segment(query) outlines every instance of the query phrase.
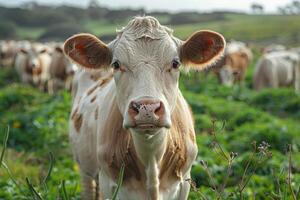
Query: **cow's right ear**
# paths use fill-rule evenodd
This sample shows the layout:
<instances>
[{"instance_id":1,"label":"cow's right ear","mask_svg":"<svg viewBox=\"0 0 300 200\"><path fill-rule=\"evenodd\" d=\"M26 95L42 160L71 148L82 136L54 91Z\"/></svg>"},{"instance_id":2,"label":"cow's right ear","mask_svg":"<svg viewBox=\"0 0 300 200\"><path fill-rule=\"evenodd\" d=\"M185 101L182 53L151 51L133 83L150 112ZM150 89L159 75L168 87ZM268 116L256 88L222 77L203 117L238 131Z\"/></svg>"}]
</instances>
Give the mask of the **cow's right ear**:
<instances>
[{"instance_id":1,"label":"cow's right ear","mask_svg":"<svg viewBox=\"0 0 300 200\"><path fill-rule=\"evenodd\" d=\"M78 34L73 36L66 40L64 44L64 54L76 63L86 68L93 69L98 69L102 67L105 67L110 65L112 59L112 55L110 50L106 44L101 41L96 37L90 34Z\"/></svg>"}]
</instances>

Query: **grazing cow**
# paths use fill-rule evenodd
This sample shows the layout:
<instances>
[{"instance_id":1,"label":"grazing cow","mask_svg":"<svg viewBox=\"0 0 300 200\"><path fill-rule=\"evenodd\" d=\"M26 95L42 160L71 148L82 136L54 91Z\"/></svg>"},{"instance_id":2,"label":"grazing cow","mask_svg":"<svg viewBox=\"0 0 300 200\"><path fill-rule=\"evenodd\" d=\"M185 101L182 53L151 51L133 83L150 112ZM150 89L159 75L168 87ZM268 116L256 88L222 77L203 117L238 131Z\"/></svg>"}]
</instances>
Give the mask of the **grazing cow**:
<instances>
[{"instance_id":1,"label":"grazing cow","mask_svg":"<svg viewBox=\"0 0 300 200\"><path fill-rule=\"evenodd\" d=\"M226 47L224 57L217 62L212 69L212 71L216 74L218 78L220 83L224 85L231 86L235 83L241 83L244 79L246 71L246 70L252 59L252 53L250 49L245 44L241 42L234 41L229 43L228 43Z\"/></svg>"},{"instance_id":2,"label":"grazing cow","mask_svg":"<svg viewBox=\"0 0 300 200\"><path fill-rule=\"evenodd\" d=\"M46 90L46 85L49 78L49 67L51 59L51 58L47 51L47 47L42 44L38 43L35 43L28 46L25 48L20 49L16 57L15 62L15 67L20 77L22 82L30 84L37 86L42 90Z\"/></svg>"},{"instance_id":3,"label":"grazing cow","mask_svg":"<svg viewBox=\"0 0 300 200\"><path fill-rule=\"evenodd\" d=\"M300 57L297 53L290 51L278 51L267 54L263 55L258 62L254 74L253 80L254 90L260 90L264 88L275 88L287 86L294 86L296 91L300 91Z\"/></svg>"},{"instance_id":4,"label":"grazing cow","mask_svg":"<svg viewBox=\"0 0 300 200\"><path fill-rule=\"evenodd\" d=\"M100 191L99 195L104 199L111 198L117 183L118 174L123 164L125 166L124 171L123 183L120 188L117 199L130 200L150 199L155 200L182 200L187 199L190 187L189 183L191 166L197 155L197 148L193 123L192 114L187 103L178 88L178 81L180 68L200 70L215 62L222 55L225 44L225 40L220 34L209 31L198 31L184 42L174 37L170 29L162 25L153 17L147 16L143 17L136 17L128 23L126 27L119 31L116 39L107 45L91 34L79 34L70 38L65 42L64 49L66 55L84 69L113 70L92 84L83 92L78 90L74 102L70 119L70 139L76 160L79 164L83 187L83 199L94 199L96 195L95 182L98 176ZM82 84L79 80L78 87Z\"/></svg>"},{"instance_id":5,"label":"grazing cow","mask_svg":"<svg viewBox=\"0 0 300 200\"><path fill-rule=\"evenodd\" d=\"M14 59L17 52L17 48L16 43L15 41L0 41L0 67L11 67L13 64Z\"/></svg>"},{"instance_id":6,"label":"grazing cow","mask_svg":"<svg viewBox=\"0 0 300 200\"><path fill-rule=\"evenodd\" d=\"M50 74L50 79L48 82L48 92L51 94L55 93L59 90L62 89L71 90L72 81L74 73L77 69L77 66L74 64L64 55L63 50L60 46L56 46L53 51L51 55Z\"/></svg>"}]
</instances>

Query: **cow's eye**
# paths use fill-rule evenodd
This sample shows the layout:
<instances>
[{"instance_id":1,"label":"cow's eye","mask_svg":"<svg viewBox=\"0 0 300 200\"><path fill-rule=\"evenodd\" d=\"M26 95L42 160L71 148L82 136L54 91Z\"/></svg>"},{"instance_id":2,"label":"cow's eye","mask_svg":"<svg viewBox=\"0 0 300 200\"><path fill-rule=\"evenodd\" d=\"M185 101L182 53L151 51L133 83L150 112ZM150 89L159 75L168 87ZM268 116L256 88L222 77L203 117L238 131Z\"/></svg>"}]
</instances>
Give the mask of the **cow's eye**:
<instances>
[{"instance_id":1,"label":"cow's eye","mask_svg":"<svg viewBox=\"0 0 300 200\"><path fill-rule=\"evenodd\" d=\"M174 59L171 64L173 69L178 69L180 66L180 62L178 60Z\"/></svg>"},{"instance_id":2,"label":"cow's eye","mask_svg":"<svg viewBox=\"0 0 300 200\"><path fill-rule=\"evenodd\" d=\"M116 70L120 69L121 65L120 65L119 61L115 61L112 65L112 67Z\"/></svg>"}]
</instances>

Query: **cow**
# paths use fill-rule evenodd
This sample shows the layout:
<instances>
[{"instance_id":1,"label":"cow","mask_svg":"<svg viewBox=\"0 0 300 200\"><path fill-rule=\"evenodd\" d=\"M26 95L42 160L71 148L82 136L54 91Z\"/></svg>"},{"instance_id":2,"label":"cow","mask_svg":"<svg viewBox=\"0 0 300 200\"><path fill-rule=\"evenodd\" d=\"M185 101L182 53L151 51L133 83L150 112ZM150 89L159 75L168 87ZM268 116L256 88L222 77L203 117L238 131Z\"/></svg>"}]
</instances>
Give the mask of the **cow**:
<instances>
[{"instance_id":1,"label":"cow","mask_svg":"<svg viewBox=\"0 0 300 200\"><path fill-rule=\"evenodd\" d=\"M275 51L277 52L272 52L264 55L260 58L256 66L253 78L253 85L255 90L260 90L264 88L275 88L289 86L293 86L298 93L300 89L300 56L296 52L290 51Z\"/></svg>"},{"instance_id":2,"label":"cow","mask_svg":"<svg viewBox=\"0 0 300 200\"><path fill-rule=\"evenodd\" d=\"M17 52L16 42L11 40L9 41L8 41L2 40L4 41L0 41L0 67L12 67L15 56Z\"/></svg>"},{"instance_id":3,"label":"cow","mask_svg":"<svg viewBox=\"0 0 300 200\"><path fill-rule=\"evenodd\" d=\"M197 149L192 114L187 103L179 89L178 82L180 71L189 69L200 70L205 69L213 63L222 55L225 45L225 41L222 35L212 31L197 31L185 41L180 40L172 35L172 30L160 24L158 20L150 16L134 17L124 28L117 32L117 38L107 45L91 34L78 34L66 40L64 47L65 54L75 63L83 69L80 73L90 70L108 71L102 77L88 86L86 82L78 82L78 88L85 91L77 91L73 103L69 124L69 134L74 156L79 166L81 176L83 192L82 193L83 199L95 199L98 195L103 199L110 199L117 185L118 174L124 165L124 171L123 182L117 195L117 199L130 200L150 199L155 200L182 200L187 199L190 187L189 183L191 167L197 155ZM97 179L99 187L96 187Z\"/></svg>"},{"instance_id":4,"label":"cow","mask_svg":"<svg viewBox=\"0 0 300 200\"><path fill-rule=\"evenodd\" d=\"M33 43L28 46L26 44L25 48L21 48L17 54L16 57L15 62L15 66L16 70L20 77L22 82L36 86L43 91L46 90L47 82L49 79L49 67L51 59L51 58L48 52L48 47L40 43Z\"/></svg>"},{"instance_id":5,"label":"cow","mask_svg":"<svg viewBox=\"0 0 300 200\"><path fill-rule=\"evenodd\" d=\"M211 70L216 74L220 83L227 86L231 86L236 83L240 83L243 82L247 68L251 61L253 56L252 55L251 49L248 48L247 45L241 42L236 41L232 41L226 45L225 54L224 52L224 57L217 62Z\"/></svg>"},{"instance_id":6,"label":"cow","mask_svg":"<svg viewBox=\"0 0 300 200\"><path fill-rule=\"evenodd\" d=\"M57 93L56 92L61 89L71 90L72 81L74 73L77 70L77 66L68 59L66 57L63 52L63 48L59 45L56 45L53 50L51 55L50 72L50 79L48 82L48 92L51 94Z\"/></svg>"}]
</instances>

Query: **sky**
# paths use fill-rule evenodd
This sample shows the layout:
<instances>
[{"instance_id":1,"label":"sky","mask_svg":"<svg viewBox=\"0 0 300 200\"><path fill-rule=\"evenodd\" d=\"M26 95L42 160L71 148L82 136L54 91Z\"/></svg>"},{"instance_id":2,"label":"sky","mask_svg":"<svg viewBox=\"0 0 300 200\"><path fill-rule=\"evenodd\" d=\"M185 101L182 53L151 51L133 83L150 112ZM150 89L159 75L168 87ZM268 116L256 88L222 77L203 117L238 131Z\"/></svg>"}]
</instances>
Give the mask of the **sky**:
<instances>
[{"instance_id":1,"label":"sky","mask_svg":"<svg viewBox=\"0 0 300 200\"><path fill-rule=\"evenodd\" d=\"M279 6L283 6L293 1L291 0L97 0L102 5L111 8L144 8L148 11L160 10L161 11L171 11L173 12L185 10L202 11L223 10L240 11L248 12L251 10L250 7L252 3L258 3L264 6L266 12L271 13L276 12ZM44 4L66 4L86 7L90 0L34 0L37 2ZM0 0L0 4L8 6L16 6L26 2L33 1L31 0Z\"/></svg>"}]
</instances>

